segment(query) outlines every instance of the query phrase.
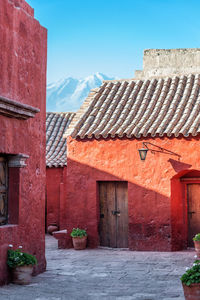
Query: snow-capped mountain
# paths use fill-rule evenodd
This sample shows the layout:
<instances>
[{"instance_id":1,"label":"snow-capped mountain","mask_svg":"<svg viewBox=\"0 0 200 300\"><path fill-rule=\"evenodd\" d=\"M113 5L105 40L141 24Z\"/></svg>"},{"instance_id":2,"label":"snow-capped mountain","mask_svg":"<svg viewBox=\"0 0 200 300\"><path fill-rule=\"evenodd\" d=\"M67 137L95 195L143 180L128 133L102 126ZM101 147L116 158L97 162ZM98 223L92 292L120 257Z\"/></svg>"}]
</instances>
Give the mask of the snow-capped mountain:
<instances>
[{"instance_id":1,"label":"snow-capped mountain","mask_svg":"<svg viewBox=\"0 0 200 300\"><path fill-rule=\"evenodd\" d=\"M55 83L47 84L47 112L59 112L76 111L80 106L88 95L90 90L99 86L100 86L103 80L111 80L115 78L106 77L106 75L99 73L95 73L95 74L87 77L83 79L78 79L70 77L59 81Z\"/></svg>"}]
</instances>

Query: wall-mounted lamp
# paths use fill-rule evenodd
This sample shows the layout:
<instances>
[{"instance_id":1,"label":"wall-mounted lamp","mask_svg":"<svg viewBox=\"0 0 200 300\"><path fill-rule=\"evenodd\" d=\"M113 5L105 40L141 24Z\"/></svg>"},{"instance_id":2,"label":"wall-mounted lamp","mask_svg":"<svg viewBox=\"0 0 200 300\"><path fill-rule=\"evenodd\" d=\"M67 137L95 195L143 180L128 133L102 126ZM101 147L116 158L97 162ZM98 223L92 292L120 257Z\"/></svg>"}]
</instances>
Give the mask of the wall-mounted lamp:
<instances>
[{"instance_id":1,"label":"wall-mounted lamp","mask_svg":"<svg viewBox=\"0 0 200 300\"><path fill-rule=\"evenodd\" d=\"M158 146L149 142L143 142L143 146L144 146L142 149L138 149L140 157L140 158L143 162L146 158L148 150L149 150L153 153L158 152L165 154L177 156L179 161L180 159L180 155L173 152L164 148ZM154 147L153 149L151 146L151 148L147 145L150 145Z\"/></svg>"},{"instance_id":2,"label":"wall-mounted lamp","mask_svg":"<svg viewBox=\"0 0 200 300\"><path fill-rule=\"evenodd\" d=\"M144 161L146 158L146 157L148 150L147 148L143 148L138 150L139 151L140 159Z\"/></svg>"}]
</instances>

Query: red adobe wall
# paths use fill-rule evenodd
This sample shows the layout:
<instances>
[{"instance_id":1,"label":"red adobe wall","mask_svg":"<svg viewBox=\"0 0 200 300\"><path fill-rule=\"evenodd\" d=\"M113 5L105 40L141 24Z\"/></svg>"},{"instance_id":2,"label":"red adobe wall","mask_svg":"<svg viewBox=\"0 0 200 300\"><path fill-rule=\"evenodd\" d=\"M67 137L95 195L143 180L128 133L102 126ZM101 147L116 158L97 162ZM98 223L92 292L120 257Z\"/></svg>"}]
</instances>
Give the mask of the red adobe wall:
<instances>
[{"instance_id":1,"label":"red adobe wall","mask_svg":"<svg viewBox=\"0 0 200 300\"><path fill-rule=\"evenodd\" d=\"M0 226L0 284L8 283L8 271L6 263L6 257L8 244L13 244L15 248L22 244L24 250L37 256L38 262L35 273L41 272L45 270L45 217L45 132L46 110L46 63L47 41L47 31L33 17L33 9L23 0L0 0L0 91L0 95L22 103L28 104L40 109L40 113L36 114L35 118L26 120L21 120L0 115L0 126L1 130L0 139L0 153L11 154L23 153L30 156L27 160L27 167L21 168L9 168L9 197L13 199L12 195L15 194L17 198L11 203L8 199L9 211L12 211L12 219L9 225Z\"/></svg>"},{"instance_id":2,"label":"red adobe wall","mask_svg":"<svg viewBox=\"0 0 200 300\"><path fill-rule=\"evenodd\" d=\"M193 138L149 138L144 141L150 142L181 155L180 162L177 157L160 153L154 153L148 152L147 157L145 161L141 161L137 150L142 147L142 140L119 139L95 140L96 139L79 141L69 138L67 147L68 151L67 188L65 215L62 219L62 229L68 229L69 231L74 227L79 226L88 229L89 241L89 246L94 247L99 245L98 225L99 219L99 205L97 185L97 181L108 181L119 180L128 181L129 221L129 248L135 250L149 250L166 251L183 249L186 245L187 227L185 220L185 201L184 197L183 186L178 178L193 169L200 170L200 164L199 137Z\"/></svg>"},{"instance_id":3,"label":"red adobe wall","mask_svg":"<svg viewBox=\"0 0 200 300\"><path fill-rule=\"evenodd\" d=\"M64 194L66 194L66 183L67 167L61 167L53 168L55 167L51 168L47 168L46 171L46 224L47 228L50 224L56 224L59 228L60 226L60 213L62 213L62 207L64 199Z\"/></svg>"}]
</instances>

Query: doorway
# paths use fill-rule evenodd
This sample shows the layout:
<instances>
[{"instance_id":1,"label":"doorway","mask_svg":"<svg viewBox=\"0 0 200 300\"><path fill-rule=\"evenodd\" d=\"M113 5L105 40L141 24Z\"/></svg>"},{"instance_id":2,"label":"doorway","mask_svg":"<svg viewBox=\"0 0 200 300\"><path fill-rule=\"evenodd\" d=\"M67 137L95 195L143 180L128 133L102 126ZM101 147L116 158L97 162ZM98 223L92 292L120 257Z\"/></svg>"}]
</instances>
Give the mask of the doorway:
<instances>
[{"instance_id":1,"label":"doorway","mask_svg":"<svg viewBox=\"0 0 200 300\"><path fill-rule=\"evenodd\" d=\"M187 195L188 215L188 245L189 247L193 247L194 246L193 241L193 236L194 238L195 234L200 233L200 184L196 183L190 183L192 184L187 184Z\"/></svg>"},{"instance_id":2,"label":"doorway","mask_svg":"<svg viewBox=\"0 0 200 300\"><path fill-rule=\"evenodd\" d=\"M128 192L128 186L127 182L117 181L105 181L103 182L99 182L99 188L100 210L100 224L99 228L100 240L100 245L102 246L116 248L128 248L128 195L127 190Z\"/></svg>"}]
</instances>

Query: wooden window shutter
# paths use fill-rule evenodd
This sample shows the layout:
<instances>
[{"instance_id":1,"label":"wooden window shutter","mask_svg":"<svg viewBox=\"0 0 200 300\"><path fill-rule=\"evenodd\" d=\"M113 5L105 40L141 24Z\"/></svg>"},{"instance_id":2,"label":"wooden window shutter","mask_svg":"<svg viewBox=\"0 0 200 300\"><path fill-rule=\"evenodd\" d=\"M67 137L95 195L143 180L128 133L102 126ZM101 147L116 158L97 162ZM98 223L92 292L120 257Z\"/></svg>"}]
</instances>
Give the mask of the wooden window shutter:
<instances>
[{"instance_id":1,"label":"wooden window shutter","mask_svg":"<svg viewBox=\"0 0 200 300\"><path fill-rule=\"evenodd\" d=\"M8 217L8 168L7 161L4 157L0 157L0 225L3 225L7 223Z\"/></svg>"}]
</instances>

